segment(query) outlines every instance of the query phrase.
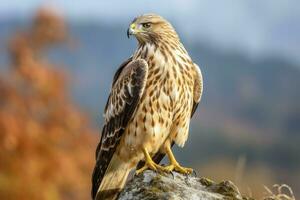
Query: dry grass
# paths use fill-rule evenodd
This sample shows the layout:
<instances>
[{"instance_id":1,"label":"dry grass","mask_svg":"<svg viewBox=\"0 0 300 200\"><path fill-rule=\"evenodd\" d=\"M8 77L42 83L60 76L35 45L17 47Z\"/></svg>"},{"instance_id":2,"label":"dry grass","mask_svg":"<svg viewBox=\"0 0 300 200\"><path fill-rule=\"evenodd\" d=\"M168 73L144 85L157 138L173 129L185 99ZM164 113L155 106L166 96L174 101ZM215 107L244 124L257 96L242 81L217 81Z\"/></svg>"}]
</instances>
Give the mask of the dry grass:
<instances>
[{"instance_id":1,"label":"dry grass","mask_svg":"<svg viewBox=\"0 0 300 200\"><path fill-rule=\"evenodd\" d=\"M249 197L256 199L261 199L265 191L262 185L273 185L273 183L277 183L273 173L267 167L263 165L254 165L248 166L245 160L241 159L238 162L234 160L226 159L220 159L218 160L212 160L205 164L198 167L198 170L201 174L201 176L208 177L213 180L217 182L224 180L232 180L239 189L241 193Z\"/></svg>"},{"instance_id":2,"label":"dry grass","mask_svg":"<svg viewBox=\"0 0 300 200\"><path fill-rule=\"evenodd\" d=\"M285 184L280 185L276 184L274 184L272 189L267 188L269 187L264 186L266 191L266 193L263 199L266 200L296 200L292 190L291 187Z\"/></svg>"}]
</instances>

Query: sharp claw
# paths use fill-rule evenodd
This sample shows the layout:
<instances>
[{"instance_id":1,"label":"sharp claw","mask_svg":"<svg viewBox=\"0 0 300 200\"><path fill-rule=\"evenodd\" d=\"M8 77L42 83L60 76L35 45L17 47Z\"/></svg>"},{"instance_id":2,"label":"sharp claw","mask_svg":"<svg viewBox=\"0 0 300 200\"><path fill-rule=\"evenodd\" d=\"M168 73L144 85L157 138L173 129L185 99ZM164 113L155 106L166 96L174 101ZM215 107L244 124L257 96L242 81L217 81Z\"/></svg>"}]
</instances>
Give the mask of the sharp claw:
<instances>
[{"instance_id":1,"label":"sharp claw","mask_svg":"<svg viewBox=\"0 0 300 200\"><path fill-rule=\"evenodd\" d=\"M170 174L172 175L173 181L175 178L173 171L170 171Z\"/></svg>"}]
</instances>

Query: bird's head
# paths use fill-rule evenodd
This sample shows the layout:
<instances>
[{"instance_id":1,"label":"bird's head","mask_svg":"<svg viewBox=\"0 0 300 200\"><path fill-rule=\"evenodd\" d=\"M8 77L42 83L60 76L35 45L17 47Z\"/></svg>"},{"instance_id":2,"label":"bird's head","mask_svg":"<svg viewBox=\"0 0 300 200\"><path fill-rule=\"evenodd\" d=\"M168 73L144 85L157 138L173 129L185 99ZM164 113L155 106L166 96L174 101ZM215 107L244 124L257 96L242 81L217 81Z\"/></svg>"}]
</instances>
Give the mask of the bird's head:
<instances>
[{"instance_id":1,"label":"bird's head","mask_svg":"<svg viewBox=\"0 0 300 200\"><path fill-rule=\"evenodd\" d=\"M156 43L160 40L170 37L174 38L178 38L178 37L174 29L170 23L166 20L160 16L155 14L146 14L138 17L133 20L129 27L127 31L127 36L134 35L140 43Z\"/></svg>"}]
</instances>

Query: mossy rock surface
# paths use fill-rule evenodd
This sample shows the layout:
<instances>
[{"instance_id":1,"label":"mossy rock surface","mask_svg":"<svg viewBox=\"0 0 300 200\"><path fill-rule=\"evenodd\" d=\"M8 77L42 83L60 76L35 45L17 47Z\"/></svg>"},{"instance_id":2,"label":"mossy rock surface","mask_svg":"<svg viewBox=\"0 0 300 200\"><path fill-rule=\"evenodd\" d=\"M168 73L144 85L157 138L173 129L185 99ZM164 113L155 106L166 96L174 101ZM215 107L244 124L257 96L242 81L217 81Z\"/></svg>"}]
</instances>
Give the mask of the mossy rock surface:
<instances>
[{"instance_id":1,"label":"mossy rock surface","mask_svg":"<svg viewBox=\"0 0 300 200\"><path fill-rule=\"evenodd\" d=\"M187 176L174 172L171 174L161 174L148 170L138 176L133 177L133 179L127 183L125 187L119 196L118 200L219 200L223 199L230 200L238 200L249 199L242 196L237 187L233 183L229 181L225 181L217 183L205 178L199 178L192 175Z\"/></svg>"}]
</instances>

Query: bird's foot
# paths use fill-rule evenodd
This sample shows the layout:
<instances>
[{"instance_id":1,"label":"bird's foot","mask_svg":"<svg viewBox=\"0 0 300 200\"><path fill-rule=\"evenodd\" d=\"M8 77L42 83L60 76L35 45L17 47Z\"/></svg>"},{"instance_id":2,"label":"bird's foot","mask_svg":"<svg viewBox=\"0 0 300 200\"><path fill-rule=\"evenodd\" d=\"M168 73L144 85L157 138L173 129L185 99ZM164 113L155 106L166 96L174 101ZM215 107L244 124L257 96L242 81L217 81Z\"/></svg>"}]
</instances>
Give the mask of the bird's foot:
<instances>
[{"instance_id":1,"label":"bird's foot","mask_svg":"<svg viewBox=\"0 0 300 200\"><path fill-rule=\"evenodd\" d=\"M194 171L193 170L192 168L188 168L180 166L178 163L173 163L175 164L171 164L165 167L163 167L162 171L169 173L173 171L180 172L178 173L185 174L190 174Z\"/></svg>"},{"instance_id":2,"label":"bird's foot","mask_svg":"<svg viewBox=\"0 0 300 200\"><path fill-rule=\"evenodd\" d=\"M143 167L137 170L136 170L135 174L138 175L142 173L146 170L150 169L154 171L163 171L163 167L157 164L153 161L152 160L148 160Z\"/></svg>"}]
</instances>

